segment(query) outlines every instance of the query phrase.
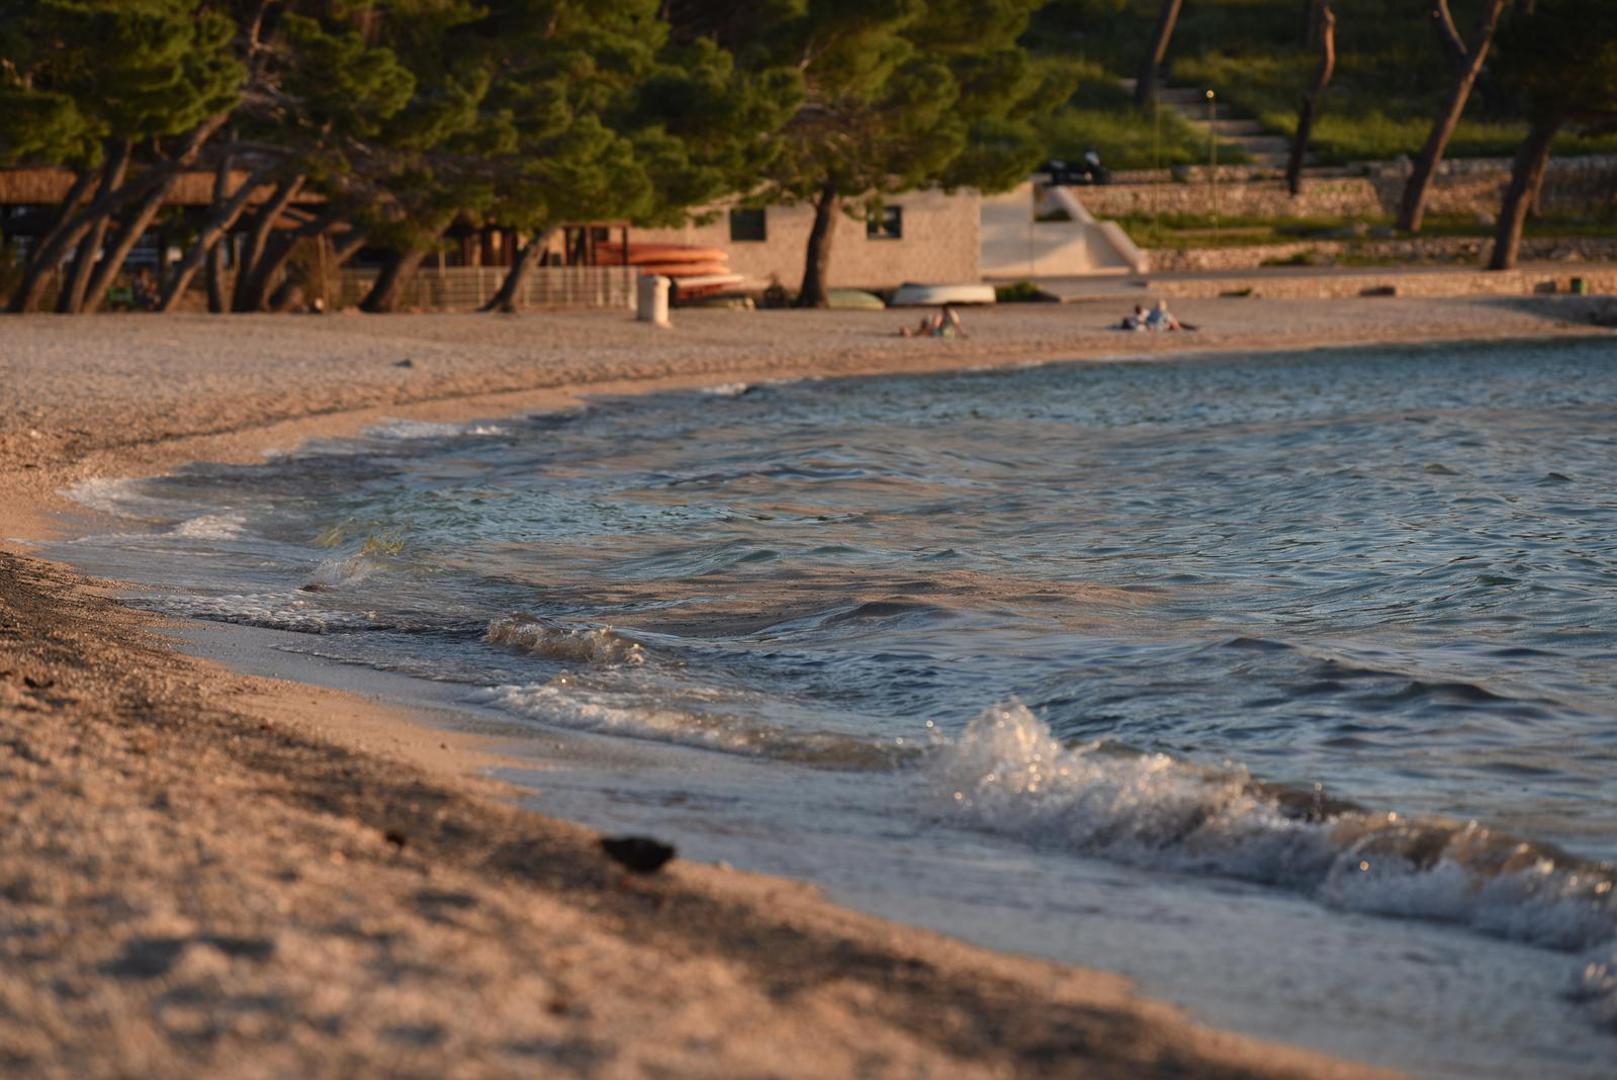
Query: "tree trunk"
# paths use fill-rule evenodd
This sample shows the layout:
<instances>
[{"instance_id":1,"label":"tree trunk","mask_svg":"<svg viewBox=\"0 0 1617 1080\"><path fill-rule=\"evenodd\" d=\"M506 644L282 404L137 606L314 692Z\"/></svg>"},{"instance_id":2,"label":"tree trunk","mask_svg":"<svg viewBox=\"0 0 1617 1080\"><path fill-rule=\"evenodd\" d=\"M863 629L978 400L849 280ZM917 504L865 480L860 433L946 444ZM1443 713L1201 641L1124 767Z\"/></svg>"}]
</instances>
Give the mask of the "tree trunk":
<instances>
[{"instance_id":1,"label":"tree trunk","mask_svg":"<svg viewBox=\"0 0 1617 1080\"><path fill-rule=\"evenodd\" d=\"M1333 76L1336 59L1334 33L1336 20L1329 0L1318 0L1320 63L1313 84L1302 101L1286 174L1289 193L1294 196L1299 194L1301 173L1319 100Z\"/></svg>"},{"instance_id":2,"label":"tree trunk","mask_svg":"<svg viewBox=\"0 0 1617 1080\"><path fill-rule=\"evenodd\" d=\"M56 241L58 236L68 222L90 196L95 183L101 175L101 169L87 169L77 174L74 182L65 196L48 228L31 247L31 254Z\"/></svg>"},{"instance_id":3,"label":"tree trunk","mask_svg":"<svg viewBox=\"0 0 1617 1080\"><path fill-rule=\"evenodd\" d=\"M271 268L265 258L274 226L301 189L306 177L300 174L282 180L268 200L258 209L237 266L231 308L234 312L255 312L264 309L269 292Z\"/></svg>"},{"instance_id":4,"label":"tree trunk","mask_svg":"<svg viewBox=\"0 0 1617 1080\"><path fill-rule=\"evenodd\" d=\"M160 211L181 176L178 172L173 172L155 189L151 192L118 233L108 254L97 267L80 308L84 313L93 313L99 308L109 287L133 248L143 236Z\"/></svg>"},{"instance_id":5,"label":"tree trunk","mask_svg":"<svg viewBox=\"0 0 1617 1080\"><path fill-rule=\"evenodd\" d=\"M7 300L6 310L12 312L35 309L42 295L49 268L38 265L40 252L59 244L59 238L65 226L88 197L101 173L100 169L88 169L77 175L49 227L30 247L29 257L24 264L24 276Z\"/></svg>"},{"instance_id":6,"label":"tree trunk","mask_svg":"<svg viewBox=\"0 0 1617 1080\"><path fill-rule=\"evenodd\" d=\"M335 271L339 269L365 245L367 235L355 229L340 240L333 243L331 254L330 268Z\"/></svg>"},{"instance_id":7,"label":"tree trunk","mask_svg":"<svg viewBox=\"0 0 1617 1080\"><path fill-rule=\"evenodd\" d=\"M1533 193L1541 182L1549 160L1553 141L1563 124L1563 117L1534 118L1527 137L1518 150L1500 214L1495 242L1488 268L1492 271L1514 269L1518 259L1523 229Z\"/></svg>"},{"instance_id":8,"label":"tree trunk","mask_svg":"<svg viewBox=\"0 0 1617 1080\"><path fill-rule=\"evenodd\" d=\"M397 309L405 287L413 277L428 253L426 246L400 252L396 252L384 267L370 290L360 304L361 310L370 313L391 313Z\"/></svg>"},{"instance_id":9,"label":"tree trunk","mask_svg":"<svg viewBox=\"0 0 1617 1080\"><path fill-rule=\"evenodd\" d=\"M24 280L15 293L8 308L13 312L34 311L43 292L46 274L60 261L69 247L80 240L97 222L117 213L129 204L142 199L152 190L168 181L170 175L190 165L206 141L222 125L228 114L220 113L204 121L191 131L179 156L146 169L136 178L92 199L88 205L63 221L49 242L39 247L25 272Z\"/></svg>"},{"instance_id":10,"label":"tree trunk","mask_svg":"<svg viewBox=\"0 0 1617 1080\"><path fill-rule=\"evenodd\" d=\"M45 277L61 260L69 247L77 242L95 223L120 210L124 205L141 197L166 175L166 167L150 169L106 195L93 198L89 204L65 221L49 243L41 245L30 260L23 283L14 295L9 309L14 312L36 310L45 285Z\"/></svg>"},{"instance_id":11,"label":"tree trunk","mask_svg":"<svg viewBox=\"0 0 1617 1080\"><path fill-rule=\"evenodd\" d=\"M1449 96L1437 117L1405 187L1398 222L1398 228L1414 233L1421 231L1430 183L1462 116L1468 100L1488 54L1504 8L1510 0L1490 0L1463 65L1459 68ZM1446 0L1434 0L1434 7L1442 7L1446 15Z\"/></svg>"},{"instance_id":12,"label":"tree trunk","mask_svg":"<svg viewBox=\"0 0 1617 1080\"><path fill-rule=\"evenodd\" d=\"M522 281L533 267L538 265L540 257L548 247L557 229L551 227L543 230L531 237L519 251L495 295L477 310L484 312L496 311L513 314L520 310L520 305L517 301Z\"/></svg>"},{"instance_id":13,"label":"tree trunk","mask_svg":"<svg viewBox=\"0 0 1617 1080\"><path fill-rule=\"evenodd\" d=\"M1154 99L1161 66L1165 58L1182 5L1182 0L1163 0L1149 48L1137 80L1135 100L1137 105L1142 108L1149 106Z\"/></svg>"},{"instance_id":14,"label":"tree trunk","mask_svg":"<svg viewBox=\"0 0 1617 1080\"><path fill-rule=\"evenodd\" d=\"M1470 63L1471 52L1459 32L1450 9L1449 0L1429 0L1431 23L1445 57L1458 75Z\"/></svg>"},{"instance_id":15,"label":"tree trunk","mask_svg":"<svg viewBox=\"0 0 1617 1080\"><path fill-rule=\"evenodd\" d=\"M225 258L225 249L230 239L228 232L208 251L206 266L205 282L208 300L209 313L220 314L228 312L227 268Z\"/></svg>"},{"instance_id":16,"label":"tree trunk","mask_svg":"<svg viewBox=\"0 0 1617 1080\"><path fill-rule=\"evenodd\" d=\"M111 218L109 213L94 219L80 239L70 270L58 294L56 308L57 313L68 314L80 312ZM129 140L122 140L109 147L95 198L101 201L124 184L133 147Z\"/></svg>"},{"instance_id":17,"label":"tree trunk","mask_svg":"<svg viewBox=\"0 0 1617 1080\"><path fill-rule=\"evenodd\" d=\"M287 291L285 281L272 290L270 286L291 259L300 240L321 237L342 220L340 209L328 206L327 210L315 218L293 230L284 230L279 234L271 237L253 272L254 280L250 287L261 299L257 310L284 310L284 301Z\"/></svg>"},{"instance_id":18,"label":"tree trunk","mask_svg":"<svg viewBox=\"0 0 1617 1080\"><path fill-rule=\"evenodd\" d=\"M214 212L184 257L166 281L156 310L163 312L171 311L184 293L197 271L207 264L212 269L217 263L217 247L245 209L253 194L265 181L264 171L260 170L247 179L238 191L227 200L217 201L222 194L219 184L215 186L216 203Z\"/></svg>"},{"instance_id":19,"label":"tree trunk","mask_svg":"<svg viewBox=\"0 0 1617 1080\"><path fill-rule=\"evenodd\" d=\"M815 217L807 244L804 274L795 306L801 308L823 308L828 306L827 284L837 216L841 209L841 200L835 183L829 181L823 186L815 205Z\"/></svg>"}]
</instances>

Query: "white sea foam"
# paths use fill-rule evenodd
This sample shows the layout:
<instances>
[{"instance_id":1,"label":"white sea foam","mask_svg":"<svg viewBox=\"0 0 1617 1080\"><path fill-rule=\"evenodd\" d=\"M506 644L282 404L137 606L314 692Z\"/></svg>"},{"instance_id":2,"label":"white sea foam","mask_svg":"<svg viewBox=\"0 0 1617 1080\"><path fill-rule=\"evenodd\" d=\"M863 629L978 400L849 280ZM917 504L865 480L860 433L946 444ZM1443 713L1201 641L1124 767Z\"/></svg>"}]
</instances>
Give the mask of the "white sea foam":
<instances>
[{"instance_id":1,"label":"white sea foam","mask_svg":"<svg viewBox=\"0 0 1617 1080\"><path fill-rule=\"evenodd\" d=\"M499 435L505 432L505 428L491 424L467 423L447 423L409 420L391 420L364 430L363 435L376 439L403 441L419 439L442 438L469 435Z\"/></svg>"},{"instance_id":2,"label":"white sea foam","mask_svg":"<svg viewBox=\"0 0 1617 1080\"><path fill-rule=\"evenodd\" d=\"M1591 954L1575 981L1569 996L1589 1007L1599 1022L1611 1028L1617 1035L1617 952Z\"/></svg>"},{"instance_id":3,"label":"white sea foam","mask_svg":"<svg viewBox=\"0 0 1617 1080\"><path fill-rule=\"evenodd\" d=\"M550 660L597 665L641 665L645 659L645 650L640 643L608 627L571 628L525 616L510 616L493 620L488 627L485 640Z\"/></svg>"},{"instance_id":4,"label":"white sea foam","mask_svg":"<svg viewBox=\"0 0 1617 1080\"><path fill-rule=\"evenodd\" d=\"M749 392L752 388L751 384L743 382L732 382L705 387L702 392L711 396L730 398L738 398Z\"/></svg>"},{"instance_id":5,"label":"white sea foam","mask_svg":"<svg viewBox=\"0 0 1617 1080\"><path fill-rule=\"evenodd\" d=\"M930 793L944 819L1032 843L1141 864L1200 871L1297 889L1340 909L1456 922L1499 936L1554 948L1575 949L1610 939L1617 931L1612 866L1575 859L1546 846L1528 844L1477 825L1355 811L1315 816L1284 808L1278 797L1238 768L1211 770L1162 754L1120 753L1097 743L1067 748L1024 706L1014 703L984 712L955 740L940 740L923 763Z\"/></svg>"},{"instance_id":6,"label":"white sea foam","mask_svg":"<svg viewBox=\"0 0 1617 1080\"><path fill-rule=\"evenodd\" d=\"M622 671L603 677L567 672L544 683L494 686L474 695L475 700L557 727L675 744L728 753L841 769L885 770L909 755L888 745L837 733L798 730L759 718L755 702L744 693L715 687L692 685L646 667L625 684Z\"/></svg>"},{"instance_id":7,"label":"white sea foam","mask_svg":"<svg viewBox=\"0 0 1617 1080\"><path fill-rule=\"evenodd\" d=\"M593 692L579 688L569 676L564 675L543 684L494 686L476 696L480 701L557 726L586 731L662 741L739 753L758 753L759 733L732 726L713 716L659 704L639 694Z\"/></svg>"},{"instance_id":8,"label":"white sea foam","mask_svg":"<svg viewBox=\"0 0 1617 1080\"><path fill-rule=\"evenodd\" d=\"M85 480L71 486L63 492L67 497L93 511L132 521L155 523L176 523L170 526L170 535L193 539L228 539L238 535L245 520L243 516L227 511L198 512L203 508L192 502L163 497L154 493L146 479L135 477L100 477ZM100 542L111 538L99 537Z\"/></svg>"},{"instance_id":9,"label":"white sea foam","mask_svg":"<svg viewBox=\"0 0 1617 1080\"><path fill-rule=\"evenodd\" d=\"M321 561L310 573L304 588L310 591L331 591L348 587L366 580L378 569L377 564L363 553L329 558Z\"/></svg>"},{"instance_id":10,"label":"white sea foam","mask_svg":"<svg viewBox=\"0 0 1617 1080\"><path fill-rule=\"evenodd\" d=\"M376 624L367 614L327 610L307 600L274 593L257 594L231 594L211 596L170 596L163 599L161 606L165 611L182 616L310 634L320 634L344 630L373 628Z\"/></svg>"},{"instance_id":11,"label":"white sea foam","mask_svg":"<svg viewBox=\"0 0 1617 1080\"><path fill-rule=\"evenodd\" d=\"M172 535L192 539L227 540L235 539L242 535L245 525L245 516L238 513L216 513L202 515L183 521L172 530Z\"/></svg>"},{"instance_id":12,"label":"white sea foam","mask_svg":"<svg viewBox=\"0 0 1617 1080\"><path fill-rule=\"evenodd\" d=\"M65 493L71 499L92 510L117 516L128 517L141 517L140 509L149 501L136 490L140 479L129 477L116 478L98 477L81 481L69 487Z\"/></svg>"}]
</instances>

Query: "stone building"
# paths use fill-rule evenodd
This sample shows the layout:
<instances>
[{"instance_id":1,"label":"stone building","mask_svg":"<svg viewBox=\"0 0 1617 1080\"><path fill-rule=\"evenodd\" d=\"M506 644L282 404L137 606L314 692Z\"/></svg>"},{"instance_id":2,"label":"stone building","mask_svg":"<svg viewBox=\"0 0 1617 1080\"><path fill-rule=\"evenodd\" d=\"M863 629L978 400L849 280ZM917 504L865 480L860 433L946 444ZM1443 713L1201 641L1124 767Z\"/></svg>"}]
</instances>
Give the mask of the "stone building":
<instances>
[{"instance_id":1,"label":"stone building","mask_svg":"<svg viewBox=\"0 0 1617 1080\"><path fill-rule=\"evenodd\" d=\"M888 200L879 216L839 216L832 239L829 284L834 287L889 289L906 282L957 283L980 281L980 198L974 190L949 192L932 189L905 193ZM669 229L634 229L631 240L637 244L682 244L724 251L729 270L745 278L744 288L760 288L775 280L794 291L801 282L814 209L809 205L721 208L710 222Z\"/></svg>"}]
</instances>

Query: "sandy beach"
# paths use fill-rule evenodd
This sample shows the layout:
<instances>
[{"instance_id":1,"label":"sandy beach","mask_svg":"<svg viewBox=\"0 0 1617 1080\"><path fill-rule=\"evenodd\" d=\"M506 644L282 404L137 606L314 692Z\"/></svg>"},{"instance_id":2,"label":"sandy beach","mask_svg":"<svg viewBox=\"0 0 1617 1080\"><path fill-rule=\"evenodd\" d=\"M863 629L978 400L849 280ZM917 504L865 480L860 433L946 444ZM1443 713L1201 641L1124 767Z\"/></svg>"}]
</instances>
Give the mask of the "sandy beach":
<instances>
[{"instance_id":1,"label":"sandy beach","mask_svg":"<svg viewBox=\"0 0 1617 1080\"><path fill-rule=\"evenodd\" d=\"M513 808L509 791L479 775L499 748L349 694L249 677L177 652L149 617L117 605L115 583L95 582L30 555L30 541L63 534L77 508L60 493L85 480L158 473L193 460L246 461L315 437L352 434L385 419L458 420L558 407L584 394L776 379L1210 352L1591 334L1591 300L1549 297L1526 300L1187 301L1176 306L1197 334L1120 334L1110 306L1029 305L968 314L966 340L899 339L902 313L680 311L666 331L611 313L537 313L521 316L11 318L0 325L0 1063L17 1076L202 1075L1317 1076L1381 1075L1372 1069L1213 1030L1133 993L1121 977L994 953L840 909L801 884L680 861L652 880L627 886L584 829Z\"/></svg>"}]
</instances>

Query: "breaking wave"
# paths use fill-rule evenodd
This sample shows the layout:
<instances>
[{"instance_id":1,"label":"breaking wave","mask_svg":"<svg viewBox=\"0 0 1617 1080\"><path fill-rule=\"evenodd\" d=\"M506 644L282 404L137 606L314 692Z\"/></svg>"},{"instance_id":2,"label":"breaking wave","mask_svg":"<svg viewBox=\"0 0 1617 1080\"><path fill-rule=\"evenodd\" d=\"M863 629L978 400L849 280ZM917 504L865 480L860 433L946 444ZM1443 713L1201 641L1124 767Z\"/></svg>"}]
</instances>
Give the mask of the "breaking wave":
<instances>
[{"instance_id":1,"label":"breaking wave","mask_svg":"<svg viewBox=\"0 0 1617 1080\"><path fill-rule=\"evenodd\" d=\"M243 533L245 525L245 516L237 513L216 513L200 515L183 521L171 531L174 536L190 539L223 540L231 540L239 538Z\"/></svg>"},{"instance_id":2,"label":"breaking wave","mask_svg":"<svg viewBox=\"0 0 1617 1080\"><path fill-rule=\"evenodd\" d=\"M922 763L929 797L944 820L1038 845L1147 865L1205 872L1294 889L1338 909L1458 923L1497 936L1566 951L1591 947L1617 936L1617 868L1466 822L1378 813L1325 798L1323 791L1300 792L1258 783L1242 768L1209 769L1160 753L1137 753L1100 742L1067 747L1024 706L1016 702L984 712L954 740L939 740Z\"/></svg>"},{"instance_id":3,"label":"breaking wave","mask_svg":"<svg viewBox=\"0 0 1617 1080\"><path fill-rule=\"evenodd\" d=\"M596 665L639 665L645 662L645 650L640 643L607 627L570 628L527 616L508 616L491 621L485 636L487 642L502 645L549 660Z\"/></svg>"}]
</instances>

